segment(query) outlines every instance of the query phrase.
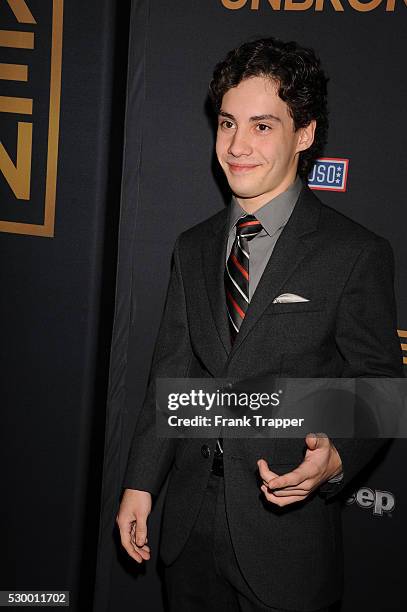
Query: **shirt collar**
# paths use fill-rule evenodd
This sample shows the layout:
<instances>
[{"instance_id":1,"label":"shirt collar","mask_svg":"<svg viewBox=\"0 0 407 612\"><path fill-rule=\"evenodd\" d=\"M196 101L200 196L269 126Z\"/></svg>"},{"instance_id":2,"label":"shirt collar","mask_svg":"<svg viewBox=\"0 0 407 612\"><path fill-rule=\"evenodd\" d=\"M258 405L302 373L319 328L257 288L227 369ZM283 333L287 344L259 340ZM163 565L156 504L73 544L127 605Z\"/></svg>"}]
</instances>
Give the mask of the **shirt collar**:
<instances>
[{"instance_id":1,"label":"shirt collar","mask_svg":"<svg viewBox=\"0 0 407 612\"><path fill-rule=\"evenodd\" d=\"M303 185L301 179L297 176L294 182L289 186L287 190L272 199L255 212L255 216L270 237L283 226L286 224L294 208ZM247 214L245 210L240 205L234 196L232 199L229 220L229 233L235 230L235 226L238 219Z\"/></svg>"}]
</instances>

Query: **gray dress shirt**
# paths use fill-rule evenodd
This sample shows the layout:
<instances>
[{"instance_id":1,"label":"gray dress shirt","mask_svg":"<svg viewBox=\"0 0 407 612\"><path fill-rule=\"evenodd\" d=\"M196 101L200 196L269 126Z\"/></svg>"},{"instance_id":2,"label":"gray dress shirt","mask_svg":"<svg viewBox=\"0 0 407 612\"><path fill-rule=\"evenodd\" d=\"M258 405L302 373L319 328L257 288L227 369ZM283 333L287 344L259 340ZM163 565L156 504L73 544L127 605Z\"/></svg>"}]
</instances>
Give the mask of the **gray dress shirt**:
<instances>
[{"instance_id":1,"label":"gray dress shirt","mask_svg":"<svg viewBox=\"0 0 407 612\"><path fill-rule=\"evenodd\" d=\"M262 225L263 229L249 242L249 250L250 254L249 265L250 272L249 295L249 299L251 300L277 241L284 227L291 215L297 202L302 186L301 180L298 176L288 189L271 200L256 211L255 216ZM236 223L238 219L247 214L245 210L241 207L234 196L230 207L229 220L229 230L226 258L226 262L231 251L236 235Z\"/></svg>"}]
</instances>

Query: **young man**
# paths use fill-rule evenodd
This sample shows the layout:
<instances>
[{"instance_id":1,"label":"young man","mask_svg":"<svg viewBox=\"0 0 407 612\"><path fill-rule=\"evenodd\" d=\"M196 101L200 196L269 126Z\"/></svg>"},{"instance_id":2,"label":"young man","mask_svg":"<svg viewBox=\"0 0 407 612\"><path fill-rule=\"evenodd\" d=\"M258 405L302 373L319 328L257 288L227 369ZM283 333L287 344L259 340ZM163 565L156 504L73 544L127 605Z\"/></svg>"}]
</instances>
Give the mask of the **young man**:
<instances>
[{"instance_id":1,"label":"young man","mask_svg":"<svg viewBox=\"0 0 407 612\"><path fill-rule=\"evenodd\" d=\"M157 495L169 470L170 475L163 520L161 548L171 610L179 612L205 610L281 610L304 611L326 610L342 596L341 520L338 493L369 462L381 444L376 440L331 439L309 435L304 439L159 440L155 434L155 381L157 377L246 379L264 374L286 377L402 377L402 359L397 335L393 282L393 254L387 241L320 202L305 184L313 160L320 154L327 133L326 78L312 50L270 38L244 44L231 52L215 69L210 92L218 118L216 153L233 194L231 206L182 234L176 242L169 290L155 350L148 391L135 432L124 483L125 491L117 519L123 545L131 557L140 563L151 558L147 540L147 518L151 510L152 495Z\"/></svg>"}]
</instances>

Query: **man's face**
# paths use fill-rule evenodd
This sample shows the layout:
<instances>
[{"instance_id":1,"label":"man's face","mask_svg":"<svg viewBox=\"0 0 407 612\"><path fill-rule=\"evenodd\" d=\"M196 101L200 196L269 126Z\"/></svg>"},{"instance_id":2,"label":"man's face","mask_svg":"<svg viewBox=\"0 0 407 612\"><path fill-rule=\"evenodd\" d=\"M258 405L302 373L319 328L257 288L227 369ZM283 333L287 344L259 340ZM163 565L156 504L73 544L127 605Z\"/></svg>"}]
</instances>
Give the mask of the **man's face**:
<instances>
[{"instance_id":1,"label":"man's face","mask_svg":"<svg viewBox=\"0 0 407 612\"><path fill-rule=\"evenodd\" d=\"M289 112L287 104L278 96L276 84L269 79L261 77L253 77L242 81L237 87L230 89L223 97L221 109L218 116L218 125L216 151L219 162L225 173L230 187L242 206L249 212L253 212L277 195L286 190L295 179L297 171L299 152L308 148L313 142L315 124L313 120L308 127L294 131L294 124Z\"/></svg>"}]
</instances>

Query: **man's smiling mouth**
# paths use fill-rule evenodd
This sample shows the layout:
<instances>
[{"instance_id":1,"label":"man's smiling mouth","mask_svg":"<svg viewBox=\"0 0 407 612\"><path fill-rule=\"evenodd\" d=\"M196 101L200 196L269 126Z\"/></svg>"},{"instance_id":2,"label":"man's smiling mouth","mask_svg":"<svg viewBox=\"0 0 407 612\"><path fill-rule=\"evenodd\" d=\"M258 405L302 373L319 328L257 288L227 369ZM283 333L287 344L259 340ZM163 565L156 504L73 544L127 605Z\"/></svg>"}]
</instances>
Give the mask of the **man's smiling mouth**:
<instances>
[{"instance_id":1,"label":"man's smiling mouth","mask_svg":"<svg viewBox=\"0 0 407 612\"><path fill-rule=\"evenodd\" d=\"M242 174L248 172L249 172L255 168L258 167L258 164L238 164L227 162L227 164L231 172L235 174Z\"/></svg>"}]
</instances>

